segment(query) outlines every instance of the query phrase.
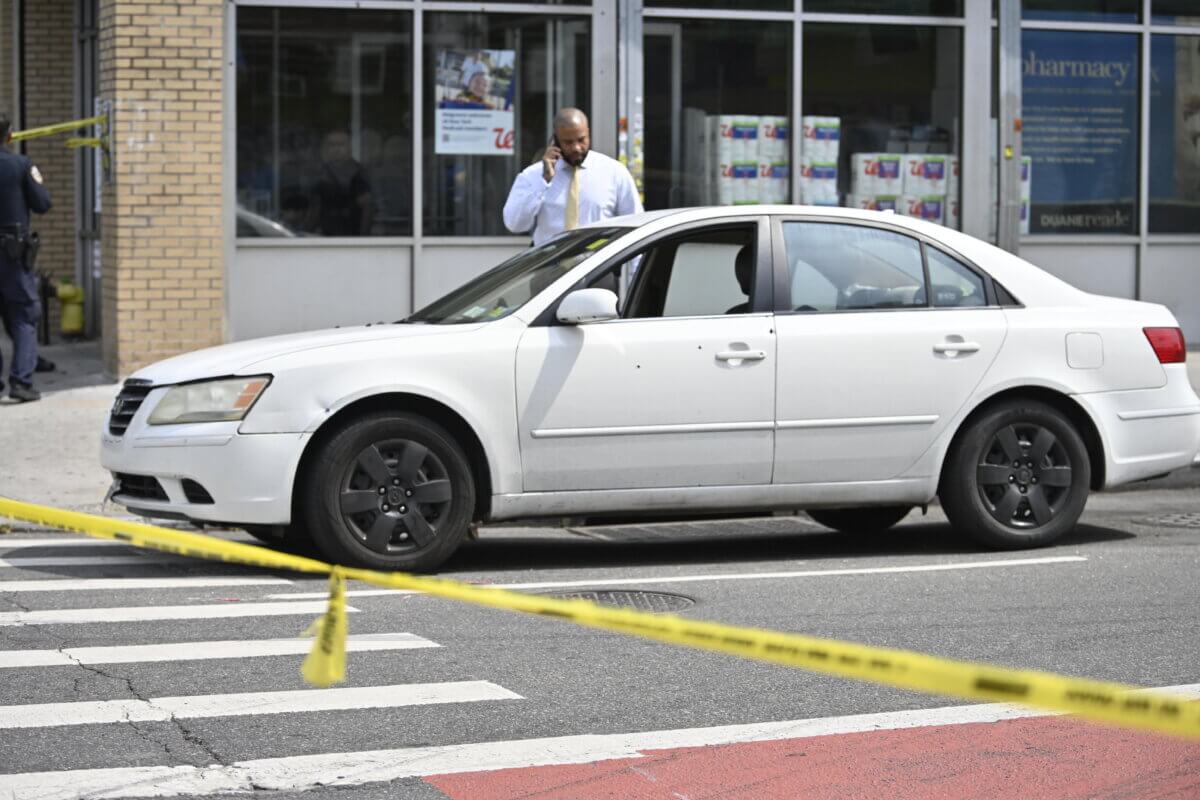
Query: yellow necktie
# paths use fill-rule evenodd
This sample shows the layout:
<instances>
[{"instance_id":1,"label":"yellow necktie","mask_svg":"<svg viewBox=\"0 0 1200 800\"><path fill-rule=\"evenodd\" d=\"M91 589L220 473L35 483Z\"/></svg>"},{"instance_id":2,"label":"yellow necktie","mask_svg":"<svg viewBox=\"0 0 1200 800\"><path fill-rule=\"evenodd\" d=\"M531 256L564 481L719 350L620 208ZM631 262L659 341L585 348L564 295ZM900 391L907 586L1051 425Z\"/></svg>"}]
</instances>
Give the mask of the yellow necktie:
<instances>
[{"instance_id":1,"label":"yellow necktie","mask_svg":"<svg viewBox=\"0 0 1200 800\"><path fill-rule=\"evenodd\" d=\"M565 217L565 229L570 230L578 227L579 221L580 177L581 167L574 167L572 170L572 176L566 202Z\"/></svg>"}]
</instances>

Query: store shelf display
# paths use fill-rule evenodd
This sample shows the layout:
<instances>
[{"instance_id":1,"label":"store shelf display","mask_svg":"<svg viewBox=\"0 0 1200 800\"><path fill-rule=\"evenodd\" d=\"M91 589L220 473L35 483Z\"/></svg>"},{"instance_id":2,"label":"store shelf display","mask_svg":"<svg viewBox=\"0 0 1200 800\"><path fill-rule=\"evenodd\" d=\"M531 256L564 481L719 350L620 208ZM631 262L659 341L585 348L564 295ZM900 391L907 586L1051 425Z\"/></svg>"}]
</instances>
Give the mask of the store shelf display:
<instances>
[{"instance_id":1,"label":"store shelf display","mask_svg":"<svg viewBox=\"0 0 1200 800\"><path fill-rule=\"evenodd\" d=\"M703 205L741 205L763 203L786 203L789 195L790 163L788 147L790 129L787 117L764 115L708 115L705 125L705 148L704 169L709 178L698 199Z\"/></svg>"}]
</instances>

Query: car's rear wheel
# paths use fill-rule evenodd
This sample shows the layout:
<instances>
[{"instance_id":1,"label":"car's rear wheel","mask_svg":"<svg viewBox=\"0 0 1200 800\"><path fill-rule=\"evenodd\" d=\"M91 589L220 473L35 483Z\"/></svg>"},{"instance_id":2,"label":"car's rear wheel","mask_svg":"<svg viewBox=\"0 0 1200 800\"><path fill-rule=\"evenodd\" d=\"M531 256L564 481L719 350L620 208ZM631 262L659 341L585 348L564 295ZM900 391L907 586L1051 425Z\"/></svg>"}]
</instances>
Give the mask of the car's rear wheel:
<instances>
[{"instance_id":1,"label":"car's rear wheel","mask_svg":"<svg viewBox=\"0 0 1200 800\"><path fill-rule=\"evenodd\" d=\"M1086 504L1091 478L1089 459L1084 441L1069 419L1055 408L1036 401L1018 400L999 404L969 423L949 454L939 492L942 505L953 526L981 542L1004 550L1048 545L1073 529Z\"/></svg>"},{"instance_id":2,"label":"car's rear wheel","mask_svg":"<svg viewBox=\"0 0 1200 800\"><path fill-rule=\"evenodd\" d=\"M400 413L379 413L360 418L343 427L322 444L310 463L302 501L308 530L315 544L331 562L386 570L427 571L441 565L457 548L467 535L475 504L474 485L468 460L453 437L433 421L416 415Z\"/></svg>"},{"instance_id":3,"label":"car's rear wheel","mask_svg":"<svg viewBox=\"0 0 1200 800\"><path fill-rule=\"evenodd\" d=\"M838 531L848 533L872 533L885 531L898 523L910 512L912 506L888 506L882 507L841 508L829 509L813 509L805 511L811 518L820 524Z\"/></svg>"}]
</instances>

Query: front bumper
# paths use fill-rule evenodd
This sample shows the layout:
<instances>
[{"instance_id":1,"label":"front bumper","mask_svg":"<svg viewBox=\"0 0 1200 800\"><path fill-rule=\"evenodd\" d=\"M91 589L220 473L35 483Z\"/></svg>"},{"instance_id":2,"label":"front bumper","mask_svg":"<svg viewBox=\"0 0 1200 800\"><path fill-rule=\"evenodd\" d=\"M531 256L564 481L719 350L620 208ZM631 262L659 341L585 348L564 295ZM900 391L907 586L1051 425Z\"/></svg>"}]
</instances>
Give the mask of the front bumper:
<instances>
[{"instance_id":1,"label":"front bumper","mask_svg":"<svg viewBox=\"0 0 1200 800\"><path fill-rule=\"evenodd\" d=\"M1073 396L1088 412L1096 423L1104 446L1106 461L1106 488L1161 475L1174 470L1200 464L1200 401L1190 384L1184 364L1169 364L1162 367L1167 376L1167 384L1157 389L1082 394Z\"/></svg>"},{"instance_id":2,"label":"front bumper","mask_svg":"<svg viewBox=\"0 0 1200 800\"><path fill-rule=\"evenodd\" d=\"M184 518L196 521L244 524L286 524L290 522L292 489L296 470L309 435L299 433L243 435L238 432L239 422L149 427L144 419L154 402L147 402L122 436L114 436L106 428L102 436L101 464L111 472L124 478L115 482L112 500L133 512L149 516ZM211 501L195 490L195 484L202 488Z\"/></svg>"}]
</instances>

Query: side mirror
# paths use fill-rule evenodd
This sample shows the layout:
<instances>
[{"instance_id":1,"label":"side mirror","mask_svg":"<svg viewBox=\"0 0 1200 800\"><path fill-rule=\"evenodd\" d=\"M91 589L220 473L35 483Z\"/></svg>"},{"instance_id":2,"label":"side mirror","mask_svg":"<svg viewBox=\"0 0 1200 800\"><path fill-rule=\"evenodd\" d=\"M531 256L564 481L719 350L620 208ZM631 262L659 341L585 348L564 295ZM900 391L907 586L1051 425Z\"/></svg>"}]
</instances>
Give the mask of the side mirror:
<instances>
[{"instance_id":1,"label":"side mirror","mask_svg":"<svg viewBox=\"0 0 1200 800\"><path fill-rule=\"evenodd\" d=\"M572 292L563 299L558 307L556 316L559 321L568 324L583 324L615 319L618 319L617 304L618 299L615 293L607 289L589 288Z\"/></svg>"}]
</instances>

